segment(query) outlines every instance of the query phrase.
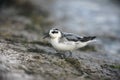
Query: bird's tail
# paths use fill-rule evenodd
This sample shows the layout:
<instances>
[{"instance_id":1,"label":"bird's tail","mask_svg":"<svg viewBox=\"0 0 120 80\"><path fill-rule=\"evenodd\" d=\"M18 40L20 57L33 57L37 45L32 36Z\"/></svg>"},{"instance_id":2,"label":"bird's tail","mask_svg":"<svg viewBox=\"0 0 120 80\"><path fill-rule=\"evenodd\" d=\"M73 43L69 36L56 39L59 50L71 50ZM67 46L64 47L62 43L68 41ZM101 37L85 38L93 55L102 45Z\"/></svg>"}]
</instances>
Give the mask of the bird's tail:
<instances>
[{"instance_id":1,"label":"bird's tail","mask_svg":"<svg viewBox=\"0 0 120 80\"><path fill-rule=\"evenodd\" d=\"M85 42L93 40L97 37L95 36L87 36L89 37L84 37L80 39L81 42Z\"/></svg>"}]
</instances>

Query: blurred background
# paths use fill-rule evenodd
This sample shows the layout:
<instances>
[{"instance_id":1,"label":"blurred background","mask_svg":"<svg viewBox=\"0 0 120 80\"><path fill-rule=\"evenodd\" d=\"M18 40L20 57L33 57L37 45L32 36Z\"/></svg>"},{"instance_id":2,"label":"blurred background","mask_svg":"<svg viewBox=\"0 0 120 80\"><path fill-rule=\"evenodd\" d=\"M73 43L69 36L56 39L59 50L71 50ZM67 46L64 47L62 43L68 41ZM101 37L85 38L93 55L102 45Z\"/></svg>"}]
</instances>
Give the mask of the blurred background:
<instances>
[{"instance_id":1,"label":"blurred background","mask_svg":"<svg viewBox=\"0 0 120 80\"><path fill-rule=\"evenodd\" d=\"M120 0L0 0L0 80L57 80L119 80L120 78ZM45 41L42 38L47 31L53 27L58 28L63 31L78 34L82 36L88 36L93 35L97 36L96 42L89 45L77 51L73 52L74 59L61 59L57 56L55 56L56 51ZM74 67L74 63L76 63Z\"/></svg>"}]
</instances>

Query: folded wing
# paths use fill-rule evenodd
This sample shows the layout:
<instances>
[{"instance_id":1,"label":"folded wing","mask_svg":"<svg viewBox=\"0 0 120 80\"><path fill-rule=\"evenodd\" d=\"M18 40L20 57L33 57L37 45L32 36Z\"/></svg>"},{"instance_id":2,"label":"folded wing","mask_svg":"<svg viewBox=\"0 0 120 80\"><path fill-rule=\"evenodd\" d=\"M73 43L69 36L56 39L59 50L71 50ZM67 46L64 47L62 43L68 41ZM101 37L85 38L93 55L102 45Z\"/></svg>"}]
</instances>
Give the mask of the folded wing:
<instances>
[{"instance_id":1,"label":"folded wing","mask_svg":"<svg viewBox=\"0 0 120 80\"><path fill-rule=\"evenodd\" d=\"M86 36L88 37L84 36L86 37L82 37L78 35L70 33L63 33L63 35L66 39L70 41L73 41L78 42L76 41L86 42L92 40L96 38L96 36Z\"/></svg>"}]
</instances>

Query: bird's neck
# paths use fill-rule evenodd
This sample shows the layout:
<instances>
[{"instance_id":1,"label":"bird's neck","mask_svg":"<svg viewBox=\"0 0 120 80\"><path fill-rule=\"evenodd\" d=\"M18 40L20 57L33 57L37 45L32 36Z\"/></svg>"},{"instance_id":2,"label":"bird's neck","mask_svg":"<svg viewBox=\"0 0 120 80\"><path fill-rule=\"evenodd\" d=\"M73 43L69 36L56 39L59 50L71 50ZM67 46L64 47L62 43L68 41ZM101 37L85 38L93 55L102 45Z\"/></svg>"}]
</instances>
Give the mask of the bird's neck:
<instances>
[{"instance_id":1,"label":"bird's neck","mask_svg":"<svg viewBox=\"0 0 120 80\"><path fill-rule=\"evenodd\" d=\"M51 42L58 43L59 42L59 38L53 38L52 37Z\"/></svg>"}]
</instances>

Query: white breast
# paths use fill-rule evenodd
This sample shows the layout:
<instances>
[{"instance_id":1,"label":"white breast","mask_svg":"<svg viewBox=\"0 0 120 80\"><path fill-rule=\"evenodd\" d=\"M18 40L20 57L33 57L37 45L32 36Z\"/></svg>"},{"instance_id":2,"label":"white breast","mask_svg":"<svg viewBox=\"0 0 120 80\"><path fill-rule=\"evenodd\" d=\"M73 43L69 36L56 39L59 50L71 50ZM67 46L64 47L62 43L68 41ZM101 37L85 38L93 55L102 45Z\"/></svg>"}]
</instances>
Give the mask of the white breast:
<instances>
[{"instance_id":1,"label":"white breast","mask_svg":"<svg viewBox=\"0 0 120 80\"><path fill-rule=\"evenodd\" d=\"M65 51L71 51L75 49L76 49L76 45L75 42L59 42L59 40L57 39L51 39L51 41L50 42L55 49Z\"/></svg>"}]
</instances>

